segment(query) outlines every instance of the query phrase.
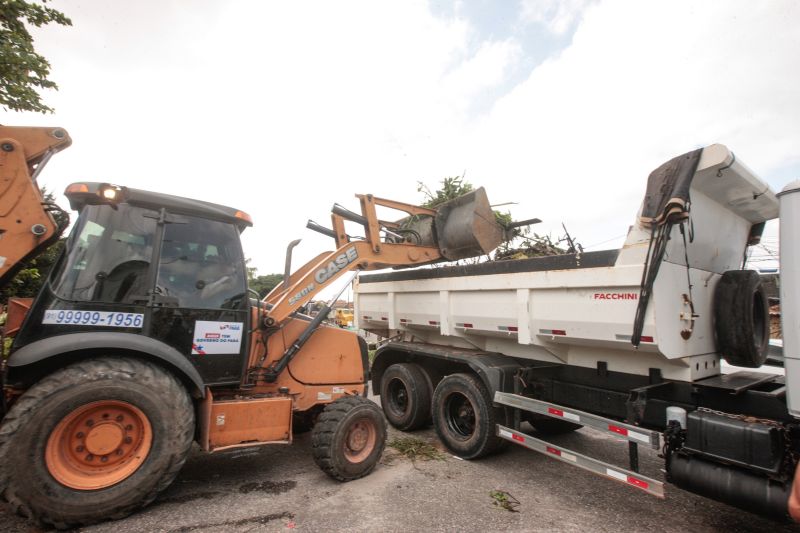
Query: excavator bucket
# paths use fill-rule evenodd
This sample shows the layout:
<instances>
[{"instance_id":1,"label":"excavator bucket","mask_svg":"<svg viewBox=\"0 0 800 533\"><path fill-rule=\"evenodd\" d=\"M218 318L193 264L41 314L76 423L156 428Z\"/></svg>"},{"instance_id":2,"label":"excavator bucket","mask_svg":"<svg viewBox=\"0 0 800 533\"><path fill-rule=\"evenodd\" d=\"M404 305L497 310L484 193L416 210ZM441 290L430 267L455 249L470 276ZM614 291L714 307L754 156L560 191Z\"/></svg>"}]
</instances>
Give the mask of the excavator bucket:
<instances>
[{"instance_id":1,"label":"excavator bucket","mask_svg":"<svg viewBox=\"0 0 800 533\"><path fill-rule=\"evenodd\" d=\"M437 206L435 216L415 216L397 222L404 235L413 235L420 245L438 247L443 257L448 260L455 260L483 255L489 253L502 243L504 232L503 228L497 221L489 203L485 190L482 186L471 192Z\"/></svg>"}]
</instances>

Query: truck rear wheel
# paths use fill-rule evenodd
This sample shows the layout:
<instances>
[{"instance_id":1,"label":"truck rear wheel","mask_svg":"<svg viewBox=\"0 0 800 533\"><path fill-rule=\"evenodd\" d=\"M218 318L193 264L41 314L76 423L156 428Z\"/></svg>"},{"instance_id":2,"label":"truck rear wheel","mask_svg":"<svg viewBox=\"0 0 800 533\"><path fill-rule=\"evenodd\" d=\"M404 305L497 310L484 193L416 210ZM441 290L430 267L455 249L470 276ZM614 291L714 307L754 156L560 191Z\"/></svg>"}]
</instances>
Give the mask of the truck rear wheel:
<instances>
[{"instance_id":1,"label":"truck rear wheel","mask_svg":"<svg viewBox=\"0 0 800 533\"><path fill-rule=\"evenodd\" d=\"M47 376L28 390L13 406L0 429L0 493L21 514L59 528L90 524L106 519L118 519L149 503L172 482L185 461L194 436L194 412L191 400L185 389L174 376L157 366L141 360L108 357L79 362Z\"/></svg>"},{"instance_id":2,"label":"truck rear wheel","mask_svg":"<svg viewBox=\"0 0 800 533\"><path fill-rule=\"evenodd\" d=\"M408 431L421 428L428 424L431 419L431 392L429 382L422 369L418 365L410 363L398 363L390 366L384 373L381 379L380 399L384 414L391 425L402 431Z\"/></svg>"},{"instance_id":3,"label":"truck rear wheel","mask_svg":"<svg viewBox=\"0 0 800 533\"><path fill-rule=\"evenodd\" d=\"M494 407L486 387L476 376L464 373L448 375L437 385L433 398L433 423L438 436L448 449L461 458L470 459L482 457L505 447L505 441L496 436L496 424L505 422L504 409Z\"/></svg>"},{"instance_id":4,"label":"truck rear wheel","mask_svg":"<svg viewBox=\"0 0 800 533\"><path fill-rule=\"evenodd\" d=\"M348 481L365 476L372 471L383 453L386 441L386 424L382 413L376 404L360 396L345 396L327 405L318 419L312 431L312 446L314 460L325 473L337 480Z\"/></svg>"}]
</instances>

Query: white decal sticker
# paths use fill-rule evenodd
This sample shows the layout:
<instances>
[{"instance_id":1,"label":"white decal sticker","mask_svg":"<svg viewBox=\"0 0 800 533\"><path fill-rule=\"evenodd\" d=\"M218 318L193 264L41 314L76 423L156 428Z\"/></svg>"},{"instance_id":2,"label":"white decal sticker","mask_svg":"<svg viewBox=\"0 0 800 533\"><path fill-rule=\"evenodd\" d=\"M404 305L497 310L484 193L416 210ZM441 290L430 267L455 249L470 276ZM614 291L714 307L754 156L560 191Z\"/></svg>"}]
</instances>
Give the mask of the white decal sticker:
<instances>
[{"instance_id":1,"label":"white decal sticker","mask_svg":"<svg viewBox=\"0 0 800 533\"><path fill-rule=\"evenodd\" d=\"M560 457L563 459L573 462L577 462L577 458L576 456L566 452L562 451L561 452Z\"/></svg>"},{"instance_id":2,"label":"white decal sticker","mask_svg":"<svg viewBox=\"0 0 800 533\"><path fill-rule=\"evenodd\" d=\"M4 266L5 263L7 259L6 257L0 256L0 267Z\"/></svg>"},{"instance_id":3,"label":"white decal sticker","mask_svg":"<svg viewBox=\"0 0 800 533\"><path fill-rule=\"evenodd\" d=\"M140 313L131 313L85 310L63 310L49 309L45 311L42 324L46 324L88 326L99 326L129 328L142 328L144 315Z\"/></svg>"},{"instance_id":4,"label":"white decal sticker","mask_svg":"<svg viewBox=\"0 0 800 533\"><path fill-rule=\"evenodd\" d=\"M607 468L606 471L607 475L621 481L627 482L627 475L624 474L620 472Z\"/></svg>"},{"instance_id":5,"label":"white decal sticker","mask_svg":"<svg viewBox=\"0 0 800 533\"><path fill-rule=\"evenodd\" d=\"M216 416L216 424L217 426L221 426L225 425L225 414L221 414Z\"/></svg>"},{"instance_id":6,"label":"white decal sticker","mask_svg":"<svg viewBox=\"0 0 800 533\"><path fill-rule=\"evenodd\" d=\"M500 429L502 430L499 430L499 436L506 438L512 438L512 434L508 431L504 430Z\"/></svg>"},{"instance_id":7,"label":"white decal sticker","mask_svg":"<svg viewBox=\"0 0 800 533\"><path fill-rule=\"evenodd\" d=\"M340 387L336 386L338 387L333 387L332 392L335 394L340 394L345 392L345 391L344 387Z\"/></svg>"},{"instance_id":8,"label":"white decal sticker","mask_svg":"<svg viewBox=\"0 0 800 533\"><path fill-rule=\"evenodd\" d=\"M564 411L563 416L565 418L578 422L580 421L580 417L578 415Z\"/></svg>"},{"instance_id":9,"label":"white decal sticker","mask_svg":"<svg viewBox=\"0 0 800 533\"><path fill-rule=\"evenodd\" d=\"M326 400L331 400L333 395L322 392L318 392L317 395L317 399L325 401Z\"/></svg>"},{"instance_id":10,"label":"white decal sticker","mask_svg":"<svg viewBox=\"0 0 800 533\"><path fill-rule=\"evenodd\" d=\"M243 323L237 322L197 321L196 320L191 353L195 355L220 354L234 354L239 353L241 344Z\"/></svg>"},{"instance_id":11,"label":"white decal sticker","mask_svg":"<svg viewBox=\"0 0 800 533\"><path fill-rule=\"evenodd\" d=\"M648 435L628 430L628 437L633 438L645 443L650 443L650 439Z\"/></svg>"}]
</instances>

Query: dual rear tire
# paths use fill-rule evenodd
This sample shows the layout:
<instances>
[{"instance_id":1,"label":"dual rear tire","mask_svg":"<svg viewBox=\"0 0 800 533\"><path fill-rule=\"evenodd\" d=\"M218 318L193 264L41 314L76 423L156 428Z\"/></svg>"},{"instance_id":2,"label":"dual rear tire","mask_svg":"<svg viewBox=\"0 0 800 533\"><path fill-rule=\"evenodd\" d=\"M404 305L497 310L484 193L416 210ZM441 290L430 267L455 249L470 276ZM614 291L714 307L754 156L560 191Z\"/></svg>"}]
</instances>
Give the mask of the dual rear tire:
<instances>
[{"instance_id":1,"label":"dual rear tire","mask_svg":"<svg viewBox=\"0 0 800 533\"><path fill-rule=\"evenodd\" d=\"M441 441L456 455L464 459L476 459L504 449L509 443L496 435L496 423L507 425L504 408L494 407L488 391L482 381L476 375L465 373L457 373L445 377L437 386L433 396L432 409L434 428Z\"/></svg>"},{"instance_id":2,"label":"dual rear tire","mask_svg":"<svg viewBox=\"0 0 800 533\"><path fill-rule=\"evenodd\" d=\"M494 407L489 393L482 381L475 375L467 373L456 373L444 377L433 390L432 382L424 369L413 363L396 363L387 368L381 380L381 403L387 419L391 425L404 432L424 427L432 421L436 432L443 444L454 454L465 459L479 458L504 448L507 442L496 436L496 423L506 423L505 412L502 408Z\"/></svg>"},{"instance_id":3,"label":"dual rear tire","mask_svg":"<svg viewBox=\"0 0 800 533\"><path fill-rule=\"evenodd\" d=\"M410 431L424 427L431 422L431 413L432 386L424 370L416 364L410 363L398 363L388 367L382 377L380 394L381 404L387 419L392 426L402 431Z\"/></svg>"}]
</instances>

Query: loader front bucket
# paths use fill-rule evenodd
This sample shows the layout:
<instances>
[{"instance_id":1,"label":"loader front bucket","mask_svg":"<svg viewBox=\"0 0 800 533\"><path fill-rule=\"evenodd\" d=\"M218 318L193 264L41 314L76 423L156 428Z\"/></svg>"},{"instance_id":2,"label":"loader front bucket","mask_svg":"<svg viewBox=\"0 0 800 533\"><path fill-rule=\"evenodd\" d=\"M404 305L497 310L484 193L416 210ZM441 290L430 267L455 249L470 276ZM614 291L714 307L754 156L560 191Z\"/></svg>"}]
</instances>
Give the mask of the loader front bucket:
<instances>
[{"instance_id":1,"label":"loader front bucket","mask_svg":"<svg viewBox=\"0 0 800 533\"><path fill-rule=\"evenodd\" d=\"M419 245L438 247L445 260L455 260L483 255L490 252L500 245L503 239L504 230L497 222L483 187L437 206L435 216L419 216L409 217L397 222L404 235L413 235Z\"/></svg>"},{"instance_id":2,"label":"loader front bucket","mask_svg":"<svg viewBox=\"0 0 800 533\"><path fill-rule=\"evenodd\" d=\"M437 239L437 244L443 256L450 260L454 260L487 254L501 244L503 237L503 228L498 223L489 203L485 190L482 186L476 190L449 201L438 207L435 219L435 228Z\"/></svg>"}]
</instances>

